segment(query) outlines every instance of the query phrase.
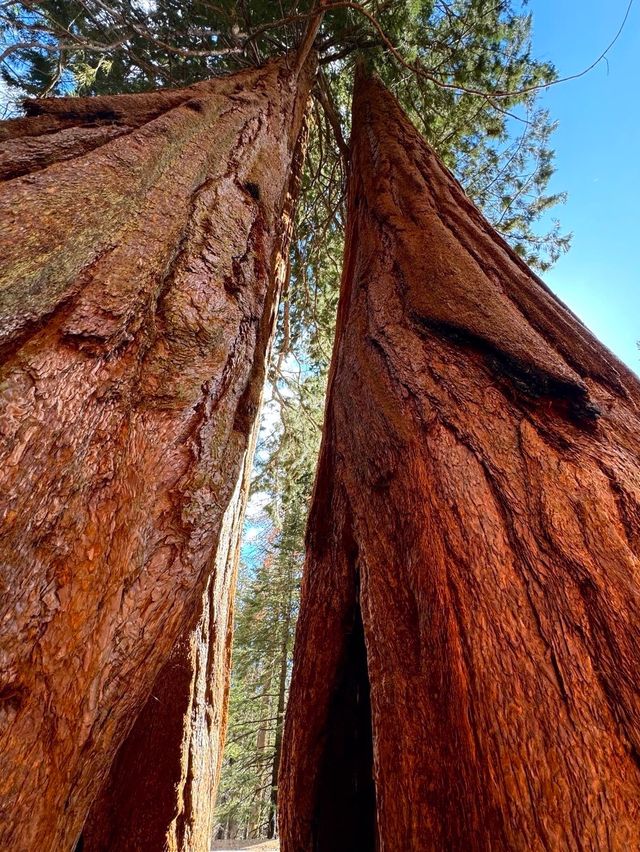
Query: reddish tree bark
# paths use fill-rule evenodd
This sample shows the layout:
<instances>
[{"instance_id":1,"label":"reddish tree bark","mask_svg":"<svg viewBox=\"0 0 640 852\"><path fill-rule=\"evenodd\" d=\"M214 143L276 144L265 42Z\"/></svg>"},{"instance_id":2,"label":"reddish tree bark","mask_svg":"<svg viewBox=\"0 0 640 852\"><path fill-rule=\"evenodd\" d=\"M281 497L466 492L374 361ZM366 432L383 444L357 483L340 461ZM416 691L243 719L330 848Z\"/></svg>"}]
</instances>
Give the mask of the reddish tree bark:
<instances>
[{"instance_id":1,"label":"reddish tree bark","mask_svg":"<svg viewBox=\"0 0 640 852\"><path fill-rule=\"evenodd\" d=\"M364 850L640 849L640 385L519 259L481 216L380 83L360 79L354 97L348 229L343 283L322 451L308 533L308 552L286 729L280 799L282 852Z\"/></svg>"},{"instance_id":2,"label":"reddish tree bark","mask_svg":"<svg viewBox=\"0 0 640 852\"><path fill-rule=\"evenodd\" d=\"M213 817L227 722L227 702L230 671L233 603L245 506L249 491L251 463L258 422L256 418L251 445L246 453L238 492L232 500L223 521L215 568L198 603L194 625L187 625L168 661L159 672L145 706L119 750L106 783L92 806L82 833L84 852L122 852L166 849L170 852L208 852L214 828ZM293 206L298 195L305 151L306 132L302 128L295 149L283 219L286 224L281 255L285 256L293 220Z\"/></svg>"},{"instance_id":3,"label":"reddish tree bark","mask_svg":"<svg viewBox=\"0 0 640 852\"><path fill-rule=\"evenodd\" d=\"M0 187L0 341L2 356L0 478L3 497L0 550L3 566L0 623L0 847L15 850L70 848L120 746L181 634L202 615L203 595L208 595L223 636L204 635L196 656L224 649L234 570L213 572L217 548L227 549L232 527L220 543L223 516L237 512L243 490L238 486L260 397L279 290L285 271L293 162L313 70L285 58L266 67L203 83L180 92L38 102L33 117L1 125L4 182ZM225 666L216 658L209 707L213 727L224 719Z\"/></svg>"},{"instance_id":4,"label":"reddish tree bark","mask_svg":"<svg viewBox=\"0 0 640 852\"><path fill-rule=\"evenodd\" d=\"M226 728L231 646L233 602L243 515L253 452L247 452L241 495L231 502L222 530L214 574L209 579L197 611L196 623L187 627L156 679L147 702L118 752L106 783L92 806L82 833L84 852L115 852L131 850L208 851L214 828L213 814Z\"/></svg>"}]
</instances>

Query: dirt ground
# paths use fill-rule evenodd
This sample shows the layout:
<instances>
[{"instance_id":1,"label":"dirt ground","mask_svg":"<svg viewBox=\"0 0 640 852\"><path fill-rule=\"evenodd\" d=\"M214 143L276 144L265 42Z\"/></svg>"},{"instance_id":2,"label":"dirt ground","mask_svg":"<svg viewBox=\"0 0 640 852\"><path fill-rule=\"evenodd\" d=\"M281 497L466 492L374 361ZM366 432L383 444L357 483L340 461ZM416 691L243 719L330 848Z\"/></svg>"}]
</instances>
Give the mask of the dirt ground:
<instances>
[{"instance_id":1,"label":"dirt ground","mask_svg":"<svg viewBox=\"0 0 640 852\"><path fill-rule=\"evenodd\" d=\"M277 852L279 845L278 841L248 840L233 841L231 840L225 840L221 841L215 841L212 847L212 852Z\"/></svg>"}]
</instances>

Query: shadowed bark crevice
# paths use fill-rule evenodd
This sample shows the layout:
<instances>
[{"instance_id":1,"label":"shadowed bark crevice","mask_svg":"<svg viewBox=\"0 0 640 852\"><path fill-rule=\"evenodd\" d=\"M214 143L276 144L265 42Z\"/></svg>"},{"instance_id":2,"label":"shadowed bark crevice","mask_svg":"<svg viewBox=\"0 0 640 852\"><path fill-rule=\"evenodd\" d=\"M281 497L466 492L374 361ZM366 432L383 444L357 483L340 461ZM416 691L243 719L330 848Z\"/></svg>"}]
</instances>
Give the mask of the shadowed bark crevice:
<instances>
[{"instance_id":1,"label":"shadowed bark crevice","mask_svg":"<svg viewBox=\"0 0 640 852\"><path fill-rule=\"evenodd\" d=\"M370 696L365 639L360 607L357 603L353 616L353 623L344 640L344 650L329 708L326 729L326 742L320 764L313 821L312 852L376 852L376 822L375 789L373 775L373 743Z\"/></svg>"},{"instance_id":2,"label":"shadowed bark crevice","mask_svg":"<svg viewBox=\"0 0 640 852\"><path fill-rule=\"evenodd\" d=\"M532 401L550 399L557 407L558 411L588 427L600 416L600 409L590 401L586 387L577 383L558 379L519 359L511 357L465 328L456 325L429 320L414 313L411 318L420 330L449 340L459 346L465 346L482 355L488 367L495 376L507 384L513 392L529 397Z\"/></svg>"}]
</instances>

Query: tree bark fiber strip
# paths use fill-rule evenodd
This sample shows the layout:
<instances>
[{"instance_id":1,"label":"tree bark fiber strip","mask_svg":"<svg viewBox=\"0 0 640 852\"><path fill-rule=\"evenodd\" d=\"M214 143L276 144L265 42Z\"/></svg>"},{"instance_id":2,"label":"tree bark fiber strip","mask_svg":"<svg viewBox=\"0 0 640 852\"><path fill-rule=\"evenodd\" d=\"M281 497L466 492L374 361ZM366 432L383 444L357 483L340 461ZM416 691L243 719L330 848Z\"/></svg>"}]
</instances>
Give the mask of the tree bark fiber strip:
<instances>
[{"instance_id":1,"label":"tree bark fiber strip","mask_svg":"<svg viewBox=\"0 0 640 852\"><path fill-rule=\"evenodd\" d=\"M123 852L166 849L170 852L208 852L214 827L212 822L226 729L232 631L232 614L244 514L249 492L251 465L259 422L256 418L238 487L222 523L214 573L209 579L196 611L195 626L189 625L157 677L148 700L127 738L120 748L106 784L93 804L83 831L83 852ZM295 202L298 196L306 145L306 130L303 126L298 138L283 215L286 224L277 256L285 258L291 236Z\"/></svg>"},{"instance_id":2,"label":"tree bark fiber strip","mask_svg":"<svg viewBox=\"0 0 640 852\"><path fill-rule=\"evenodd\" d=\"M118 852L152 850L208 852L214 828L212 820L226 728L234 595L243 517L248 491L252 454L251 450L246 457L245 470L222 524L214 574L209 578L196 613L195 625L188 625L156 679L148 699L114 761L107 782L94 802L82 832L83 852Z\"/></svg>"},{"instance_id":3,"label":"tree bark fiber strip","mask_svg":"<svg viewBox=\"0 0 640 852\"><path fill-rule=\"evenodd\" d=\"M149 696L154 680L188 626L196 622L209 579L214 609L231 605L233 570L221 577L213 572L223 519L237 490L258 408L280 286L286 271L286 238L290 228L288 199L295 152L313 74L312 61L297 72L294 59L286 58L261 68L205 82L181 94L109 97L111 114L101 99L50 101L13 131L5 124L3 150L14 157L16 138L31 144L32 168L21 154L18 172L0 184L0 344L1 348L0 557L2 562L0 627L0 847L18 851L71 849L118 749ZM69 159L69 127L82 128L108 120L115 134ZM223 723L223 675L216 681L212 724ZM227 613L215 615L226 632ZM225 636L209 647L224 648ZM36 122L31 143L28 122ZM43 134L42 120L53 122Z\"/></svg>"},{"instance_id":4,"label":"tree bark fiber strip","mask_svg":"<svg viewBox=\"0 0 640 852\"><path fill-rule=\"evenodd\" d=\"M428 850L639 850L640 846L640 383L552 294L488 225L379 81L360 77L355 89L345 264L322 450L308 532L307 555L280 782L282 852L424 852Z\"/></svg>"}]
</instances>

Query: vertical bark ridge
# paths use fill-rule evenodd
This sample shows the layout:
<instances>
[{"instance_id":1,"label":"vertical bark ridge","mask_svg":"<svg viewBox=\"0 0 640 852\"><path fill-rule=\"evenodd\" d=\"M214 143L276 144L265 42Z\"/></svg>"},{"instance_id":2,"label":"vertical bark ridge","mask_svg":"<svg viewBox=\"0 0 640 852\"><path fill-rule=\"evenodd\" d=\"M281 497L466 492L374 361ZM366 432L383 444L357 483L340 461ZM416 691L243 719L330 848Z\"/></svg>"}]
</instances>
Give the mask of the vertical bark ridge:
<instances>
[{"instance_id":1,"label":"vertical bark ridge","mask_svg":"<svg viewBox=\"0 0 640 852\"><path fill-rule=\"evenodd\" d=\"M245 466L222 523L215 567L199 600L194 614L156 678L147 701L117 753L107 780L93 803L82 833L84 852L117 852L121 850L208 850L213 829L212 818L226 725L232 618L241 531L253 451L252 446L246 456Z\"/></svg>"},{"instance_id":2,"label":"vertical bark ridge","mask_svg":"<svg viewBox=\"0 0 640 852\"><path fill-rule=\"evenodd\" d=\"M124 852L134 845L136 849L201 850L208 850L213 830L212 819L226 728L232 628L232 613L244 512L249 491L249 481L268 356L253 360L250 377L235 411L234 430L242 433L251 430L252 436L240 480L221 529L215 570L196 608L196 626L188 625L170 658L157 677L146 706L119 751L106 784L93 805L83 831L84 852ZM286 259L292 231L294 206L299 192L307 135L304 125L296 143L278 239L269 265L275 272L275 285L269 290L257 331L256 351L269 353L277 313L279 292L288 272ZM234 293L240 292L240 272L224 284Z\"/></svg>"},{"instance_id":3,"label":"vertical bark ridge","mask_svg":"<svg viewBox=\"0 0 640 852\"><path fill-rule=\"evenodd\" d=\"M3 564L0 645L0 755L4 770L0 784L0 845L17 850L70 848L120 746L181 634L199 619L208 578L219 597L203 631L202 655L224 653L234 572L232 556L213 572L224 516L230 510L238 523L242 505L240 481L257 412L290 231L290 181L313 71L311 60L298 72L286 57L268 66L200 84L186 92L47 102L11 136L11 124L3 127L4 137L29 139L28 122L36 122L34 142L57 151L61 123L116 119L131 129L76 158L42 164L34 154L34 172L0 183L0 208L6 225L0 238L0 332L3 341L1 474L3 495L0 546ZM213 722L224 728L225 674L221 670Z\"/></svg>"},{"instance_id":4,"label":"vertical bark ridge","mask_svg":"<svg viewBox=\"0 0 640 852\"><path fill-rule=\"evenodd\" d=\"M640 730L640 616L638 527L640 500L640 383L531 272L479 214L379 81L360 77L354 96L348 223L342 287L322 449L308 531L307 555L281 775L282 852L314 850L331 705L348 639L350 608L359 589L371 698L378 844L379 850L628 849L640 846L640 766L637 759Z\"/></svg>"}]
</instances>

